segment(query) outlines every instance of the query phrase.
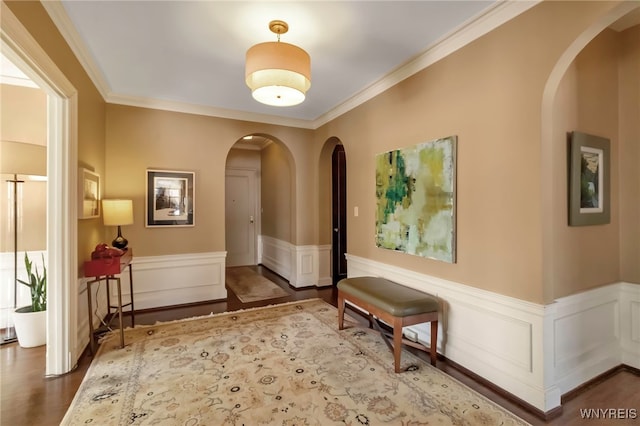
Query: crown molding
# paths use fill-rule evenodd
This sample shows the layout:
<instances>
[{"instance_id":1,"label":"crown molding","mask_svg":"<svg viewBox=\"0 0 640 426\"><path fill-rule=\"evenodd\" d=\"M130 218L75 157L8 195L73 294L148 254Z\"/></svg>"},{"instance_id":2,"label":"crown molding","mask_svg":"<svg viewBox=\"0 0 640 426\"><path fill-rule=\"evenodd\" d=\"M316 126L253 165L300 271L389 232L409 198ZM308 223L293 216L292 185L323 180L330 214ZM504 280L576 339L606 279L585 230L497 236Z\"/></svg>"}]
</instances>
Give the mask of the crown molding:
<instances>
[{"instance_id":1,"label":"crown molding","mask_svg":"<svg viewBox=\"0 0 640 426\"><path fill-rule=\"evenodd\" d=\"M393 71L387 75L313 121L313 128L317 128L325 124L380 94L409 77L415 74L456 51L538 4L542 0L532 0L528 1L500 1L490 8L473 17L442 37L423 53Z\"/></svg>"},{"instance_id":2,"label":"crown molding","mask_svg":"<svg viewBox=\"0 0 640 426\"><path fill-rule=\"evenodd\" d=\"M59 0L49 0L40 2L61 34L90 78L101 95L105 99L110 91L110 87L106 79L94 60L72 22L68 16L64 7Z\"/></svg>"},{"instance_id":3,"label":"crown molding","mask_svg":"<svg viewBox=\"0 0 640 426\"><path fill-rule=\"evenodd\" d=\"M42 1L43 6L63 36L101 94L105 101L109 103L232 119L308 129L316 129L380 94L402 81L431 65L538 4L542 0L514 1L507 0L498 2L489 9L469 19L458 27L441 38L424 52L340 104L313 120L307 120L253 113L202 105L114 94L104 76L95 63L59 0Z\"/></svg>"},{"instance_id":4,"label":"crown molding","mask_svg":"<svg viewBox=\"0 0 640 426\"><path fill-rule=\"evenodd\" d=\"M299 128L309 129L313 129L311 121L286 117L277 116L233 110L210 106L187 103L183 102L162 100L150 98L112 94L109 94L105 99L107 103L178 112L244 121L248 121Z\"/></svg>"}]
</instances>

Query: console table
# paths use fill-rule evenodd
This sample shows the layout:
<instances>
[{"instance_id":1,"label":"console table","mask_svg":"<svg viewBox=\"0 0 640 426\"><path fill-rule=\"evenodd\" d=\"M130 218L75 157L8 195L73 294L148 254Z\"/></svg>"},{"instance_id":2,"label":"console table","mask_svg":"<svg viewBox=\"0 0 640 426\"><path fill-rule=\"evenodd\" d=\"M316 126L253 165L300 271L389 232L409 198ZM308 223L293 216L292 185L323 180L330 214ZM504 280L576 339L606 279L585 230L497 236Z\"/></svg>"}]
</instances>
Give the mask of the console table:
<instances>
[{"instance_id":1,"label":"console table","mask_svg":"<svg viewBox=\"0 0 640 426\"><path fill-rule=\"evenodd\" d=\"M95 354L94 345L94 336L95 332L93 324L92 293L91 288L92 284L102 281L106 281L107 303L107 319L106 324L108 328L117 314L118 314L120 335L120 347L124 348L124 335L123 312L124 307L130 306L131 326L134 327L134 309L133 286L131 262L132 260L132 249L128 248L122 256L118 257L98 259L94 259L84 262L84 273L85 277L95 278L87 282L88 313L89 315L90 347L92 354ZM130 301L123 304L122 299L121 282L120 275L127 267L129 272ZM115 281L117 285L117 305L112 305L110 297L110 281Z\"/></svg>"}]
</instances>

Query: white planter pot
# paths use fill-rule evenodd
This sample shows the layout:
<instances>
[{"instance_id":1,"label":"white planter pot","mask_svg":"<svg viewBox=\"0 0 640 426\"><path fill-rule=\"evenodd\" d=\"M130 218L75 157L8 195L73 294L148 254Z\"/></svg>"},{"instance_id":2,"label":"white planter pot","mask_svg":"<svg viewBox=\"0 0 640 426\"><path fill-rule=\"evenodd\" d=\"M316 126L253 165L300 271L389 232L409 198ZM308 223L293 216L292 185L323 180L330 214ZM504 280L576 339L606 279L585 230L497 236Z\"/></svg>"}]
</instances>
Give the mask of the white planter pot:
<instances>
[{"instance_id":1,"label":"white planter pot","mask_svg":"<svg viewBox=\"0 0 640 426\"><path fill-rule=\"evenodd\" d=\"M15 311L13 316L15 329L19 344L21 347L28 348L40 346L46 344L46 311L34 312L19 312L26 309L24 308L20 308Z\"/></svg>"}]
</instances>

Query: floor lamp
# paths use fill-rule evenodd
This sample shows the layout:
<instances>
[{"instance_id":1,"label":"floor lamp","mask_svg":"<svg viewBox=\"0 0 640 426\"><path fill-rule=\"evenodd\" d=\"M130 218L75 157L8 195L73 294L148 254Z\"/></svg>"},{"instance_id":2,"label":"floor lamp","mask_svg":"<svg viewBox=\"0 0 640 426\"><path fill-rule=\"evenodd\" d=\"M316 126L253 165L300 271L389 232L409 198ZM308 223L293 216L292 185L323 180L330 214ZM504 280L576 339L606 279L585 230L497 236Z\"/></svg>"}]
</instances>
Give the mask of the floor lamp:
<instances>
[{"instance_id":1,"label":"floor lamp","mask_svg":"<svg viewBox=\"0 0 640 426\"><path fill-rule=\"evenodd\" d=\"M17 174L13 174L13 178L5 181L11 185L9 185L12 195L11 204L13 220L12 221L14 254L13 259L14 274L13 285L13 303L12 307L15 311L17 307L17 248L18 234L17 230L18 218L18 184L24 183L24 181L18 179ZM10 343L17 340L17 338L14 327L6 327L5 335L2 340L2 343Z\"/></svg>"},{"instance_id":2,"label":"floor lamp","mask_svg":"<svg viewBox=\"0 0 640 426\"><path fill-rule=\"evenodd\" d=\"M7 206L12 220L13 266L14 270L13 281L13 300L12 311L17 308L17 304L18 284L17 280L18 266L18 235L19 193L20 195L19 185L23 184L24 180L19 179L19 175L29 175L46 176L46 146L7 141L1 141L0 146L0 173L13 176L5 181L9 187L7 195L11 195L10 205ZM10 343L17 340L14 327L6 325L4 336L0 340L0 344Z\"/></svg>"}]
</instances>

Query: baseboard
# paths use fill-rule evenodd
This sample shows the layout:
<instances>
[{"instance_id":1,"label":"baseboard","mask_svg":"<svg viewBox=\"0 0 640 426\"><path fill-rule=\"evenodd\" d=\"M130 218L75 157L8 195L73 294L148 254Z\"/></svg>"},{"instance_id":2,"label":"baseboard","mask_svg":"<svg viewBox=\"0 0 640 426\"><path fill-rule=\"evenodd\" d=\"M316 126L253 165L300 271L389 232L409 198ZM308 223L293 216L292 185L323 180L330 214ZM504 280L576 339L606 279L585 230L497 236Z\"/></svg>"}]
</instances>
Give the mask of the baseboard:
<instances>
[{"instance_id":1,"label":"baseboard","mask_svg":"<svg viewBox=\"0 0 640 426\"><path fill-rule=\"evenodd\" d=\"M627 371L635 375L640 377L640 369L635 368L625 364L621 364L617 366L610 369L586 382L566 393L562 395L562 404L563 404L573 399L581 394L591 387L596 385L623 371Z\"/></svg>"},{"instance_id":2,"label":"baseboard","mask_svg":"<svg viewBox=\"0 0 640 426\"><path fill-rule=\"evenodd\" d=\"M550 421L560 416L563 412L563 408L561 405L545 412L518 397L488 381L484 378L462 366L442 356L442 361L453 368L457 370L498 395L517 405L528 412L546 422Z\"/></svg>"}]
</instances>

